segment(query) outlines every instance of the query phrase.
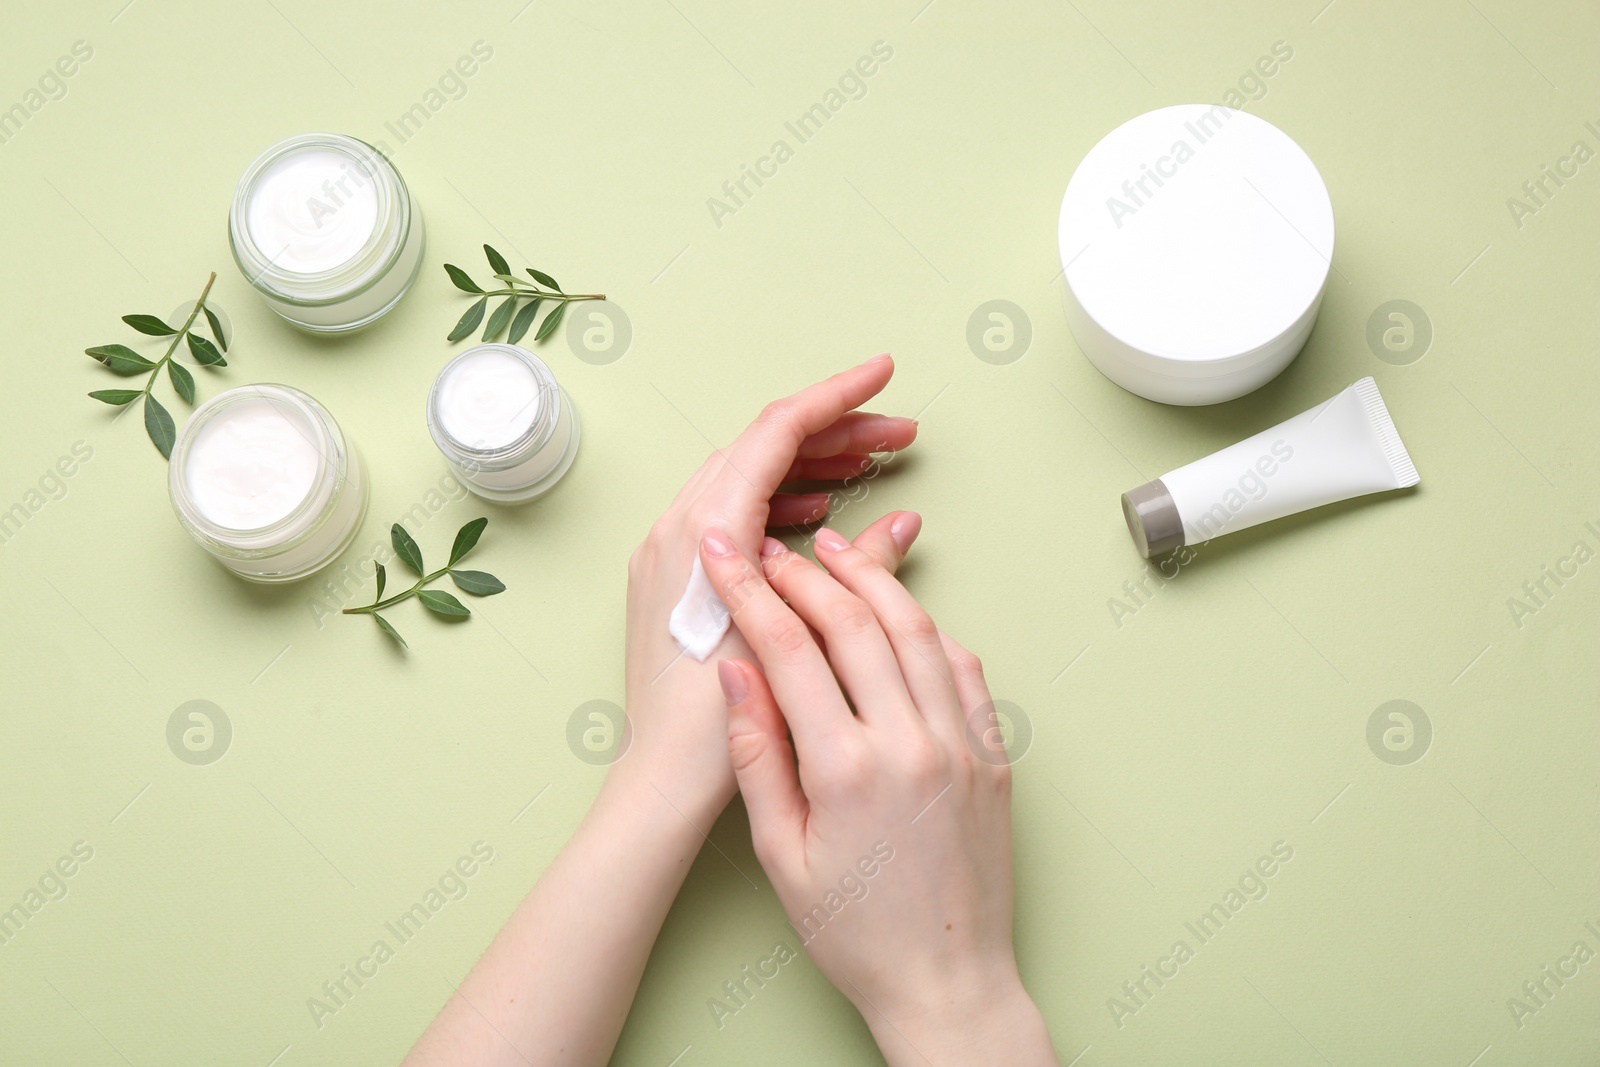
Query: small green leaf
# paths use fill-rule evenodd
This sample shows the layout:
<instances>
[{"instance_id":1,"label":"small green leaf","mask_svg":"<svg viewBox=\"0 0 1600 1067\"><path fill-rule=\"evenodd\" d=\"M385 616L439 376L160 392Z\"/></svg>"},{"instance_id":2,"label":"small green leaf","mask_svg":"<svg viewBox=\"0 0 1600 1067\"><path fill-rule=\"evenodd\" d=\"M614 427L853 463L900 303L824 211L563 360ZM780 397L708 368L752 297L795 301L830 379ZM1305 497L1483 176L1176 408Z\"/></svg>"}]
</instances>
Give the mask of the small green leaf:
<instances>
[{"instance_id":1,"label":"small green leaf","mask_svg":"<svg viewBox=\"0 0 1600 1067\"><path fill-rule=\"evenodd\" d=\"M170 458L170 453L175 440L175 426L172 417L153 395L145 394L144 420L147 431L152 441L165 458Z\"/></svg>"},{"instance_id":2,"label":"small green leaf","mask_svg":"<svg viewBox=\"0 0 1600 1067\"><path fill-rule=\"evenodd\" d=\"M482 320L489 299L485 296L476 301L461 318L456 326L448 336L447 340L453 342L458 341L470 335Z\"/></svg>"},{"instance_id":3,"label":"small green leaf","mask_svg":"<svg viewBox=\"0 0 1600 1067\"><path fill-rule=\"evenodd\" d=\"M567 306L566 302L560 302L545 318L538 328L535 337L536 342L541 342L551 335L557 327Z\"/></svg>"},{"instance_id":4,"label":"small green leaf","mask_svg":"<svg viewBox=\"0 0 1600 1067\"><path fill-rule=\"evenodd\" d=\"M384 591L386 584L386 571L383 565L375 562L376 574L376 590L374 603L382 600Z\"/></svg>"},{"instance_id":5,"label":"small green leaf","mask_svg":"<svg viewBox=\"0 0 1600 1067\"><path fill-rule=\"evenodd\" d=\"M508 338L509 343L516 344L527 332L535 320L541 301L537 297L524 305L512 321Z\"/></svg>"},{"instance_id":6,"label":"small green leaf","mask_svg":"<svg viewBox=\"0 0 1600 1067\"><path fill-rule=\"evenodd\" d=\"M192 355L198 363L207 366L226 366L226 360L218 349L209 339L194 333L189 333L186 338L188 347Z\"/></svg>"},{"instance_id":7,"label":"small green leaf","mask_svg":"<svg viewBox=\"0 0 1600 1067\"><path fill-rule=\"evenodd\" d=\"M91 391L88 396L104 403L116 406L126 405L142 395L142 390L115 389Z\"/></svg>"},{"instance_id":8,"label":"small green leaf","mask_svg":"<svg viewBox=\"0 0 1600 1067\"><path fill-rule=\"evenodd\" d=\"M400 524L396 523L391 528L391 543L399 558L420 577L424 574L422 554L413 538Z\"/></svg>"},{"instance_id":9,"label":"small green leaf","mask_svg":"<svg viewBox=\"0 0 1600 1067\"><path fill-rule=\"evenodd\" d=\"M86 354L100 362L119 375L128 376L151 370L157 365L124 345L112 344L86 349Z\"/></svg>"},{"instance_id":10,"label":"small green leaf","mask_svg":"<svg viewBox=\"0 0 1600 1067\"><path fill-rule=\"evenodd\" d=\"M484 291L461 269L451 264L445 264L444 268L453 284L459 289L469 293L480 294Z\"/></svg>"},{"instance_id":11,"label":"small green leaf","mask_svg":"<svg viewBox=\"0 0 1600 1067\"><path fill-rule=\"evenodd\" d=\"M448 566L452 567L468 554L478 541L488 522L487 517L480 517L464 525L460 529L455 538L451 552Z\"/></svg>"},{"instance_id":12,"label":"small green leaf","mask_svg":"<svg viewBox=\"0 0 1600 1067\"><path fill-rule=\"evenodd\" d=\"M226 352L228 346L228 342L218 316L209 307L205 307L204 312L209 324L218 347L221 351Z\"/></svg>"},{"instance_id":13,"label":"small green leaf","mask_svg":"<svg viewBox=\"0 0 1600 1067\"><path fill-rule=\"evenodd\" d=\"M167 366L172 384L175 390L186 403L193 405L195 401L195 383L193 377L187 369L175 361L168 361Z\"/></svg>"},{"instance_id":14,"label":"small green leaf","mask_svg":"<svg viewBox=\"0 0 1600 1067\"><path fill-rule=\"evenodd\" d=\"M511 272L509 265L503 256L491 246L484 244L483 248L494 273L508 276Z\"/></svg>"},{"instance_id":15,"label":"small green leaf","mask_svg":"<svg viewBox=\"0 0 1600 1067\"><path fill-rule=\"evenodd\" d=\"M433 590L421 590L417 595L425 607L438 614L449 617L458 618L469 616L471 612L453 595L445 592Z\"/></svg>"},{"instance_id":16,"label":"small green leaf","mask_svg":"<svg viewBox=\"0 0 1600 1067\"><path fill-rule=\"evenodd\" d=\"M482 337L483 342L492 341L506 326L510 320L518 297L513 295L505 298L490 315Z\"/></svg>"},{"instance_id":17,"label":"small green leaf","mask_svg":"<svg viewBox=\"0 0 1600 1067\"><path fill-rule=\"evenodd\" d=\"M152 315L138 314L122 316L122 321L139 332L151 336L170 336L178 334L179 330L168 325L160 318Z\"/></svg>"},{"instance_id":18,"label":"small green leaf","mask_svg":"<svg viewBox=\"0 0 1600 1067\"><path fill-rule=\"evenodd\" d=\"M562 292L560 287L553 277L541 271L531 268L527 268L527 273L531 276L538 282L543 285L558 292Z\"/></svg>"},{"instance_id":19,"label":"small green leaf","mask_svg":"<svg viewBox=\"0 0 1600 1067\"><path fill-rule=\"evenodd\" d=\"M407 642L389 622L376 613L372 613L372 616L377 623L380 629L396 642L403 648L408 648Z\"/></svg>"},{"instance_id":20,"label":"small green leaf","mask_svg":"<svg viewBox=\"0 0 1600 1067\"><path fill-rule=\"evenodd\" d=\"M485 572L466 570L450 570L450 575L457 586L466 593L478 596L488 596L503 592L507 587L494 576Z\"/></svg>"}]
</instances>

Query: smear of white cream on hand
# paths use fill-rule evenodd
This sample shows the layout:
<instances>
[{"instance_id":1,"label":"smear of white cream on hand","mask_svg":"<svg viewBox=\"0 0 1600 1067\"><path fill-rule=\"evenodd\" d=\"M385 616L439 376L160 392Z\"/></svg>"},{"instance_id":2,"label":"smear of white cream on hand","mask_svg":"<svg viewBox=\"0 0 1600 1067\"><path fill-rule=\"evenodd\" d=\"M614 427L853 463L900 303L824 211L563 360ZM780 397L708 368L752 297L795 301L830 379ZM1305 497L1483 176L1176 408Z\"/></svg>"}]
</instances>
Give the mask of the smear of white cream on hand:
<instances>
[{"instance_id":1,"label":"smear of white cream on hand","mask_svg":"<svg viewBox=\"0 0 1600 1067\"><path fill-rule=\"evenodd\" d=\"M703 663L717 647L730 626L730 611L713 589L697 552L688 582L680 600L670 614L668 629L682 651Z\"/></svg>"}]
</instances>

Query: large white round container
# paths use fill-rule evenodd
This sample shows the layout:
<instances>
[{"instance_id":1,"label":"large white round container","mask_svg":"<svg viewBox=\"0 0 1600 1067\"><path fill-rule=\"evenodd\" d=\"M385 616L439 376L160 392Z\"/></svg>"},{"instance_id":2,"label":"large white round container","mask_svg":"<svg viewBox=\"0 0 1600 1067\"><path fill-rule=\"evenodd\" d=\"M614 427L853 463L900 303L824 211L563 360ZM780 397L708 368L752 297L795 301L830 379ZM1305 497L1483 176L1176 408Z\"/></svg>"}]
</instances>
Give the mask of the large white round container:
<instances>
[{"instance_id":1,"label":"large white round container","mask_svg":"<svg viewBox=\"0 0 1600 1067\"><path fill-rule=\"evenodd\" d=\"M1062 203L1059 232L1068 323L1082 351L1107 378L1142 397L1174 405L1205 405L1237 398L1270 381L1295 358L1311 332L1329 276L1334 243L1334 219L1327 187L1309 157L1291 138L1259 117L1217 105L1170 106L1138 116L1115 129L1089 151L1071 178Z\"/></svg>"}]
</instances>

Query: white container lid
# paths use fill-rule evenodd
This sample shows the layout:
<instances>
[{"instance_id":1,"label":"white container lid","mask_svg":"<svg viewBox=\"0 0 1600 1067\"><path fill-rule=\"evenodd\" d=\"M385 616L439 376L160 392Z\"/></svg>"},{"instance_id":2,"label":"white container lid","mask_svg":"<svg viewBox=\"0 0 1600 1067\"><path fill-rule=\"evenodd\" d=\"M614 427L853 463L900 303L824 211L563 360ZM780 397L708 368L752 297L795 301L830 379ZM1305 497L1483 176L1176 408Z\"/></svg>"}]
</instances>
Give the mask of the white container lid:
<instances>
[{"instance_id":1,"label":"white container lid","mask_svg":"<svg viewBox=\"0 0 1600 1067\"><path fill-rule=\"evenodd\" d=\"M1311 159L1291 138L1259 117L1215 104L1168 106L1139 116L1116 128L1091 149L1076 170L1063 197L1059 233L1069 320L1081 349L1108 377L1134 392L1170 403L1210 403L1238 396L1265 383L1291 361L1308 335L1330 272L1335 223L1327 188Z\"/></svg>"}]
</instances>

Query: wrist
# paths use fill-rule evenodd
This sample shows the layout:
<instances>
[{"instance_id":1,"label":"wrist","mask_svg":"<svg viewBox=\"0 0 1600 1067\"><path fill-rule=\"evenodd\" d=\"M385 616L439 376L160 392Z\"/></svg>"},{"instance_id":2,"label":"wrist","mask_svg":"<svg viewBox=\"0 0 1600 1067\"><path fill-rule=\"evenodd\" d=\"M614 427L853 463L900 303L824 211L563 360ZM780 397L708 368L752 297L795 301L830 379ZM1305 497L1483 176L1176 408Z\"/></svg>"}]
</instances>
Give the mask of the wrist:
<instances>
[{"instance_id":1,"label":"wrist","mask_svg":"<svg viewBox=\"0 0 1600 1067\"><path fill-rule=\"evenodd\" d=\"M665 766L641 755L636 759L623 758L609 769L595 804L620 811L650 833L690 839L697 850L737 789L731 782L724 784L717 776L684 774L679 766Z\"/></svg>"},{"instance_id":2,"label":"wrist","mask_svg":"<svg viewBox=\"0 0 1600 1067\"><path fill-rule=\"evenodd\" d=\"M605 789L630 793L660 803L663 795L707 833L737 790L728 751L725 703L713 663L701 664L691 661L678 663L673 669L682 675L663 678L659 685L629 684L628 701L629 737L626 748L608 768Z\"/></svg>"},{"instance_id":3,"label":"wrist","mask_svg":"<svg viewBox=\"0 0 1600 1067\"><path fill-rule=\"evenodd\" d=\"M1012 967L1010 973L963 991L951 987L929 991L899 1009L887 1003L858 1005L886 1061L893 1067L903 1064L935 1065L998 1062L1022 1066L1059 1064L1042 1016Z\"/></svg>"}]
</instances>

